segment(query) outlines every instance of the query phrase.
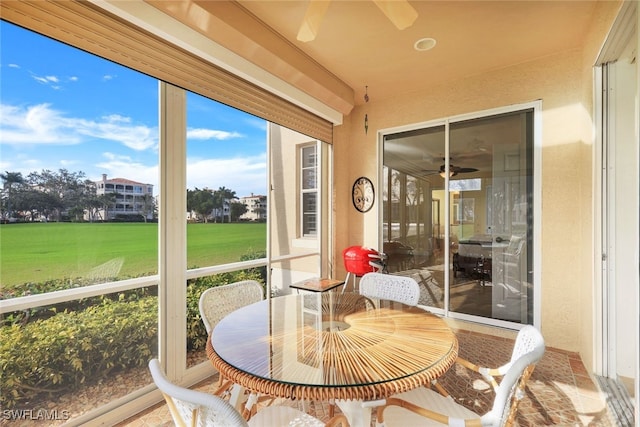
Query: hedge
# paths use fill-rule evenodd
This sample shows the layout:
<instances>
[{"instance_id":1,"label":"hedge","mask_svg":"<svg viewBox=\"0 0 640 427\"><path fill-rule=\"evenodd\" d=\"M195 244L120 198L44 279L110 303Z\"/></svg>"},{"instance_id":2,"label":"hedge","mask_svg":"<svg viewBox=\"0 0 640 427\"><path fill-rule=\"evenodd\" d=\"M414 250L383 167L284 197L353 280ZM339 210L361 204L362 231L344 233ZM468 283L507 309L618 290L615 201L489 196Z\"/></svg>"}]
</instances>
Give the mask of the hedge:
<instances>
[{"instance_id":1,"label":"hedge","mask_svg":"<svg viewBox=\"0 0 640 427\"><path fill-rule=\"evenodd\" d=\"M55 393L76 389L88 379L95 381L109 376L112 372L135 366L144 366L157 350L157 297L147 297L137 301L119 302L107 300L101 305L90 307L82 311L60 313L50 318L29 323L23 326L16 324L0 328L0 402L4 408L13 408L18 401L29 400L42 393Z\"/></svg>"},{"instance_id":2,"label":"hedge","mask_svg":"<svg viewBox=\"0 0 640 427\"><path fill-rule=\"evenodd\" d=\"M153 291L146 289L129 291L104 297L91 298L93 305L87 307L88 300L77 301L73 304L64 303L64 312L58 309L63 306L49 308L45 313L16 322L7 322L7 318L0 330L0 407L11 409L21 402L32 401L43 394L51 394L76 390L85 383L98 381L116 372L139 366L145 366L157 352L157 296L148 294ZM199 314L198 303L201 292L211 287L248 279L263 281L264 269L258 268L195 279L187 281L187 351L202 351L206 345L207 335Z\"/></svg>"}]
</instances>

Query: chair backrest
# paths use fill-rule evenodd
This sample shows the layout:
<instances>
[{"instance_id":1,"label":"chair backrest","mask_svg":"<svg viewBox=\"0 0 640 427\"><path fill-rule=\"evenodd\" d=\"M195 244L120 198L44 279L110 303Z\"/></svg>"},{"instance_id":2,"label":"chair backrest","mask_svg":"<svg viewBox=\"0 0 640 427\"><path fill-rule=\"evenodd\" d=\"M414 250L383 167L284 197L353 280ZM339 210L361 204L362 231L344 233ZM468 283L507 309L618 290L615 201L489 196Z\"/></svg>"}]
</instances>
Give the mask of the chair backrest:
<instances>
[{"instance_id":1,"label":"chair backrest","mask_svg":"<svg viewBox=\"0 0 640 427\"><path fill-rule=\"evenodd\" d=\"M525 354L530 352L541 345L544 346L544 341L539 331L533 325L526 325L518 332L512 352L511 363L515 362L518 359Z\"/></svg>"},{"instance_id":2,"label":"chair backrest","mask_svg":"<svg viewBox=\"0 0 640 427\"><path fill-rule=\"evenodd\" d=\"M494 403L492 409L480 419L483 426L501 427L512 425L514 420L519 402L524 396L526 384L536 365L543 356L545 351L544 339L538 330L532 326L526 326L527 331L523 334L527 337L527 348L519 357L511 362L508 370L496 390ZM514 353L521 351L514 348Z\"/></svg>"},{"instance_id":3,"label":"chair backrest","mask_svg":"<svg viewBox=\"0 0 640 427\"><path fill-rule=\"evenodd\" d=\"M414 306L418 304L420 293L420 288L418 283L410 277L386 274L372 272L362 276L359 286L360 294L369 297L391 300Z\"/></svg>"},{"instance_id":4,"label":"chair backrest","mask_svg":"<svg viewBox=\"0 0 640 427\"><path fill-rule=\"evenodd\" d=\"M224 285L218 286L207 289L201 295L199 301L199 309L202 320L208 334L210 334L212 330L219 321L228 314L242 307L259 301L264 298L264 291L263 287L259 282L252 280L246 280Z\"/></svg>"},{"instance_id":5,"label":"chair backrest","mask_svg":"<svg viewBox=\"0 0 640 427\"><path fill-rule=\"evenodd\" d=\"M180 427L185 426L197 426L244 427L249 425L235 408L226 401L216 396L206 393L188 389L174 384L167 379L157 359L152 359L149 363L149 368L155 384L163 394L168 406L175 424Z\"/></svg>"},{"instance_id":6,"label":"chair backrest","mask_svg":"<svg viewBox=\"0 0 640 427\"><path fill-rule=\"evenodd\" d=\"M512 235L509 242L506 252L508 254L515 257L519 257L524 245L525 241L523 236L516 235Z\"/></svg>"}]
</instances>

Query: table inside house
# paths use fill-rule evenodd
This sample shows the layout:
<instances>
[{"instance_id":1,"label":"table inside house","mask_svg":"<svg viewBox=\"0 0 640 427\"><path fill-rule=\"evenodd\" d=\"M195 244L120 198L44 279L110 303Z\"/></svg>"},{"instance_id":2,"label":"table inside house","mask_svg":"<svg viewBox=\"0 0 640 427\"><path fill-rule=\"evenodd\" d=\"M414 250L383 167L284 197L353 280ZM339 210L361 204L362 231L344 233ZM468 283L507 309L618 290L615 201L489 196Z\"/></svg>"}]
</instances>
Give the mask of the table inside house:
<instances>
[{"instance_id":1,"label":"table inside house","mask_svg":"<svg viewBox=\"0 0 640 427\"><path fill-rule=\"evenodd\" d=\"M222 319L214 329L207 343L207 354L214 367L226 378L253 392L276 397L313 401L334 401L347 417L351 426L370 426L372 410L363 402L374 401L429 383L449 369L457 357L458 343L454 333L442 319L422 309L392 301L369 298L353 293L319 292L283 296L264 300L239 309Z\"/></svg>"}]
</instances>

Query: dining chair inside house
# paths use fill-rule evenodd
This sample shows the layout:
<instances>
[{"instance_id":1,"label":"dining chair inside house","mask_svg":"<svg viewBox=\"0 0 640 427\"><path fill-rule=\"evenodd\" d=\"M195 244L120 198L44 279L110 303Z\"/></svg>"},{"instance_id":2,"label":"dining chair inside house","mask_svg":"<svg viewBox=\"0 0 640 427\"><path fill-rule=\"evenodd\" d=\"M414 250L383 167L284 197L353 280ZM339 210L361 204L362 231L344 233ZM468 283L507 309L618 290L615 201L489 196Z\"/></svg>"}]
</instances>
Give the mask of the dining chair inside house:
<instances>
[{"instance_id":1,"label":"dining chair inside house","mask_svg":"<svg viewBox=\"0 0 640 427\"><path fill-rule=\"evenodd\" d=\"M472 371L479 373L493 388L495 392L498 387L498 378L502 377L506 374L513 363L525 354L534 351L537 347L544 346L544 340L540 333L534 326L526 325L517 334L510 360L504 364L498 367L488 367L477 364L458 356L456 363ZM436 380L431 383L444 397L449 396L448 391L441 386Z\"/></svg>"},{"instance_id":2,"label":"dining chair inside house","mask_svg":"<svg viewBox=\"0 0 640 427\"><path fill-rule=\"evenodd\" d=\"M245 280L228 284L212 287L204 291L201 295L199 301L199 310L201 318L206 330L209 335L221 319L232 312L247 305L260 301L264 298L264 288L260 283L254 280ZM214 394L218 396L222 396L230 393L234 383L220 375L217 389ZM251 395L247 400L246 411L251 411L256 401L256 395ZM241 393L240 389L236 387L235 393ZM251 414L243 414L248 418Z\"/></svg>"},{"instance_id":3,"label":"dining chair inside house","mask_svg":"<svg viewBox=\"0 0 640 427\"><path fill-rule=\"evenodd\" d=\"M509 241L509 243L503 255L503 262L502 267L504 270L504 280L509 284L516 283L520 283L522 279L521 276L521 257L526 241L525 236L516 235L512 235Z\"/></svg>"},{"instance_id":4,"label":"dining chair inside house","mask_svg":"<svg viewBox=\"0 0 640 427\"><path fill-rule=\"evenodd\" d=\"M371 272L363 275L360 282L359 291L361 295L371 298L375 298L391 300L413 306L417 306L420 296L420 288L418 283L414 279L410 277Z\"/></svg>"},{"instance_id":5,"label":"dining chair inside house","mask_svg":"<svg viewBox=\"0 0 640 427\"><path fill-rule=\"evenodd\" d=\"M217 396L203 392L181 387L169 381L161 367L158 359L152 359L149 363L149 368L155 384L162 393L169 409L175 425L181 427L185 426L248 427L297 426L326 427L343 426L348 427L348 421L342 413L334 417L326 424L318 419L294 408L287 406L269 406L262 409L248 421L231 405L225 400Z\"/></svg>"},{"instance_id":6,"label":"dining chair inside house","mask_svg":"<svg viewBox=\"0 0 640 427\"><path fill-rule=\"evenodd\" d=\"M519 402L525 395L526 384L534 368L544 354L545 348L544 341L540 333L534 327L527 332L529 342L520 342L528 349L519 357L506 364L507 370L499 384L495 388L495 396L491 410L484 415L480 415L459 404L450 396L446 397L432 389L421 387L399 394L387 399L384 405L377 409L377 427L412 426L511 426L515 419ZM514 354L521 351L514 348Z\"/></svg>"}]
</instances>

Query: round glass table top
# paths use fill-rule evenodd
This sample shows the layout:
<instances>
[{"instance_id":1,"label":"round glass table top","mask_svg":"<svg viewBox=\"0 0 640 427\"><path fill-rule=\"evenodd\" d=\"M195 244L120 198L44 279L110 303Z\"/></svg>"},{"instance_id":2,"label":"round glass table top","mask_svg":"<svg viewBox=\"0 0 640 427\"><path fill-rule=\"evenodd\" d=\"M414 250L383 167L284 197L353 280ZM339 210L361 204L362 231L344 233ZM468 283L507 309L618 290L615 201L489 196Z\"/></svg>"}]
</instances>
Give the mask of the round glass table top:
<instances>
[{"instance_id":1,"label":"round glass table top","mask_svg":"<svg viewBox=\"0 0 640 427\"><path fill-rule=\"evenodd\" d=\"M374 399L429 383L447 370L457 358L458 344L455 335L442 319L422 309L391 301L374 299L351 293L324 292L289 295L261 301L241 308L222 319L213 329L207 348L210 360L223 376L252 390L276 396L306 398L349 398Z\"/></svg>"}]
</instances>

